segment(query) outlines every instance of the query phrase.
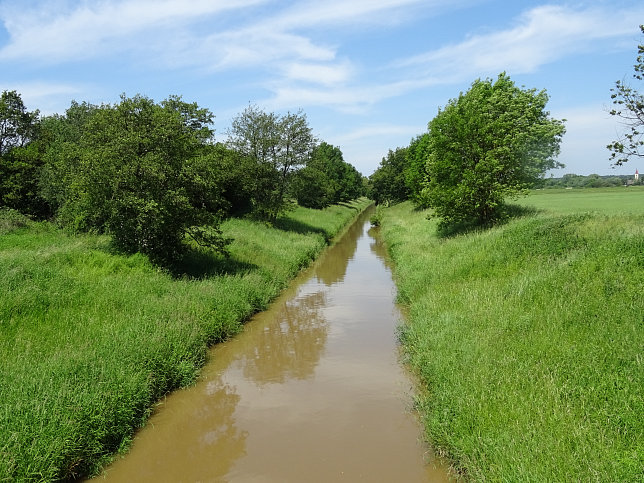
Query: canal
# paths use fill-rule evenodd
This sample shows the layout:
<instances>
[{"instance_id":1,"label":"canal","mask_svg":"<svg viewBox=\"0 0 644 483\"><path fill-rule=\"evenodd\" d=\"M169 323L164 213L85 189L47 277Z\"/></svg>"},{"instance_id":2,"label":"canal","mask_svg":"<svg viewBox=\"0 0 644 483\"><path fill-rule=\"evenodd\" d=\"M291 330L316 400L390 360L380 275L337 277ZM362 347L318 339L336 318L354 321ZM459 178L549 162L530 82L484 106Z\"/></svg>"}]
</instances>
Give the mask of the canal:
<instances>
[{"instance_id":1,"label":"canal","mask_svg":"<svg viewBox=\"0 0 644 483\"><path fill-rule=\"evenodd\" d=\"M436 482L448 481L446 468L436 461L422 440L422 427L411 410L413 385L399 359L396 331L401 315L394 302L395 290L385 250L369 227L368 212L361 215L336 244L329 248L311 268L302 273L270 308L254 317L237 337L212 348L209 361L195 385L167 396L137 436L128 455L115 461L98 479L113 481L160 481L327 482L331 481Z\"/></svg>"}]
</instances>

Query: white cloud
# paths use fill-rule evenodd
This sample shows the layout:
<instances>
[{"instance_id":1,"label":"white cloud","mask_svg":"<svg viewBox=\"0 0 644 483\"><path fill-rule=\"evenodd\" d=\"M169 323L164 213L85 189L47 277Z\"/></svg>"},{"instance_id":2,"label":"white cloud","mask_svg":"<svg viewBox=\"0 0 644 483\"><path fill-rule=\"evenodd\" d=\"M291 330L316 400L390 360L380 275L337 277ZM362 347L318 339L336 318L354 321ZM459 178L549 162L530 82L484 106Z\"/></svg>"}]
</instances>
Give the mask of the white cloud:
<instances>
[{"instance_id":1,"label":"white cloud","mask_svg":"<svg viewBox=\"0 0 644 483\"><path fill-rule=\"evenodd\" d=\"M24 103L28 110L40 109L41 115L49 115L55 113L62 113L69 105L69 97L76 97L81 98L90 91L89 86L60 83L38 82L22 82L14 84L5 84L0 81L0 91L9 90L16 90L20 95Z\"/></svg>"},{"instance_id":2,"label":"white cloud","mask_svg":"<svg viewBox=\"0 0 644 483\"><path fill-rule=\"evenodd\" d=\"M348 61L338 63L329 65L298 62L294 62L289 64L284 67L284 76L291 80L327 85L341 84L349 80L352 76L354 69Z\"/></svg>"},{"instance_id":3,"label":"white cloud","mask_svg":"<svg viewBox=\"0 0 644 483\"><path fill-rule=\"evenodd\" d=\"M420 125L386 124L385 123L363 125L349 132L322 132L323 139L333 145L341 146L344 159L355 166L363 175L369 176L378 166L381 160L390 149L407 146L412 138L425 131L427 126Z\"/></svg>"},{"instance_id":4,"label":"white cloud","mask_svg":"<svg viewBox=\"0 0 644 483\"><path fill-rule=\"evenodd\" d=\"M552 172L556 176L560 176L566 173L570 173L586 175L594 173L603 174L609 173L620 174L630 174L635 169L631 166L611 169L610 154L605 145L616 139L621 128L616 118L607 113L609 107L599 104L571 108L552 113L553 118L566 119L566 133L563 138L559 160L565 164L565 168Z\"/></svg>"},{"instance_id":5,"label":"white cloud","mask_svg":"<svg viewBox=\"0 0 644 483\"><path fill-rule=\"evenodd\" d=\"M580 52L589 51L592 41L629 35L637 30L638 19L644 17L644 7L628 10L606 10L594 8L585 10L576 10L566 7L550 5L535 8L528 11L519 18L516 26L510 29L483 35L471 36L459 44L448 45L437 50L407 58L397 63L396 67L413 67L418 70L417 75L428 73L441 78L442 82L456 82L476 76L495 74L503 70L516 74L533 72L543 65Z\"/></svg>"},{"instance_id":6,"label":"white cloud","mask_svg":"<svg viewBox=\"0 0 644 483\"><path fill-rule=\"evenodd\" d=\"M29 10L19 3L4 4L0 9L0 16L10 37L10 43L0 51L0 59L34 59L51 62L89 58L102 54L108 50L124 50L138 47L139 43L132 43L133 39L144 33L155 42L167 43L171 42L173 30L185 23L201 19L205 16L219 14L229 10L239 9L260 3L263 0L241 0L236 2L199 0L184 2L180 0L138 0L134 1L109 1L93 3L83 3L73 6L66 2L39 3L37 7Z\"/></svg>"}]
</instances>

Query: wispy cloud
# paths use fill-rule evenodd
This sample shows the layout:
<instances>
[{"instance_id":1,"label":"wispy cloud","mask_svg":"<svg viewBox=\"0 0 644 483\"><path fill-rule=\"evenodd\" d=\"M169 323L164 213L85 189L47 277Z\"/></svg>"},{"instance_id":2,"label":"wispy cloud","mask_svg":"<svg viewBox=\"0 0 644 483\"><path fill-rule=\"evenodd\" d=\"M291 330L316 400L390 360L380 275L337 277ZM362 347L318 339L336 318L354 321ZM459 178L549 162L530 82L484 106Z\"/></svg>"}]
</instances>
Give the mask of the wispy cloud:
<instances>
[{"instance_id":1,"label":"wispy cloud","mask_svg":"<svg viewBox=\"0 0 644 483\"><path fill-rule=\"evenodd\" d=\"M0 59L19 59L57 62L99 56L109 50L114 52L141 47L132 39L140 39L143 33L152 42L168 43L172 41L177 28L201 19L205 16L211 16L260 4L265 0L214 1L198 0L187 2L172 0L156 0L115 1L87 2L39 2L37 7L30 9L21 2L7 2L0 7L0 17L10 37L10 42L0 52Z\"/></svg>"},{"instance_id":2,"label":"wispy cloud","mask_svg":"<svg viewBox=\"0 0 644 483\"><path fill-rule=\"evenodd\" d=\"M413 67L418 75L429 73L440 78L442 82L456 82L478 76L490 75L504 70L515 74L532 73L544 65L581 52L590 51L590 44L597 40L609 38L617 39L625 35L631 35L637 28L638 21L644 16L644 7L628 10L590 8L583 10L576 10L570 7L548 5L529 10L518 18L515 26L508 29L483 35L474 35L457 44L448 45L439 49L410 57L396 63L397 67Z\"/></svg>"},{"instance_id":3,"label":"wispy cloud","mask_svg":"<svg viewBox=\"0 0 644 483\"><path fill-rule=\"evenodd\" d=\"M21 82L14 84L6 84L0 80L0 91L9 90L15 90L19 92L28 110L39 109L42 115L49 115L57 112L61 112L61 108L68 104L67 99L70 97L76 97L80 99L90 91L89 86L77 84L44 82ZM66 99L61 103L59 99Z\"/></svg>"},{"instance_id":4,"label":"wispy cloud","mask_svg":"<svg viewBox=\"0 0 644 483\"><path fill-rule=\"evenodd\" d=\"M621 127L618 121L608 113L608 107L599 103L570 108L552 113L553 117L566 119L566 133L559 160L565 164L570 165L569 161L575 159L584 159L585 163L572 167L568 166L557 172L557 176L566 173L573 172L577 174L605 173L610 166L609 155L606 145L618 138ZM614 170L615 173L630 174L634 169L631 165Z\"/></svg>"}]
</instances>

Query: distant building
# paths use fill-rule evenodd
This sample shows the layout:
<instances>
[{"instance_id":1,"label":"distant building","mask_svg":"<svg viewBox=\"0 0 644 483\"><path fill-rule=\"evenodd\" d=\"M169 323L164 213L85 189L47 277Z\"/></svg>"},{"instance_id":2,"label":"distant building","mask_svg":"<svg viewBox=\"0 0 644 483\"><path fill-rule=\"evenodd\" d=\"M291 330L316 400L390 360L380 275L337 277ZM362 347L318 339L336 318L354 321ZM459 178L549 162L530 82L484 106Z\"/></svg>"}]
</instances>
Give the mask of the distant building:
<instances>
[{"instance_id":1,"label":"distant building","mask_svg":"<svg viewBox=\"0 0 644 483\"><path fill-rule=\"evenodd\" d=\"M636 169L634 176L635 181L639 180L639 176L638 169Z\"/></svg>"}]
</instances>

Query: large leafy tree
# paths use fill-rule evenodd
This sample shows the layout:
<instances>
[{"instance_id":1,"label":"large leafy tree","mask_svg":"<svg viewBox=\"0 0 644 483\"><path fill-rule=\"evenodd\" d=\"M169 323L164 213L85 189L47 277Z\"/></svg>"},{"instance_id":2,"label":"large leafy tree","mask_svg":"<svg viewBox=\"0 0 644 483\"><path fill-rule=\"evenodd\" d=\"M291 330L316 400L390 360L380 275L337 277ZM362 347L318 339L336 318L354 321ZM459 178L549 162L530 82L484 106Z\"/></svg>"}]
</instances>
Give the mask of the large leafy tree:
<instances>
[{"instance_id":1,"label":"large leafy tree","mask_svg":"<svg viewBox=\"0 0 644 483\"><path fill-rule=\"evenodd\" d=\"M611 89L611 98L615 106L609 113L620 118L627 130L622 137L607 146L611 153L610 158L616 166L627 162L630 157L644 157L644 95L624 81L617 80L615 87ZM644 44L639 44L637 62L634 66L633 78L640 82L644 81ZM644 35L644 25L640 25L640 29Z\"/></svg>"},{"instance_id":2,"label":"large leafy tree","mask_svg":"<svg viewBox=\"0 0 644 483\"><path fill-rule=\"evenodd\" d=\"M185 249L184 239L187 234L198 243L224 252L227 241L218 229L218 214L226 205L210 165L210 158L204 155L204 147L211 138L212 112L174 97L159 104L144 96L123 97L117 105L105 105L92 109L80 109L88 115L75 132L73 122L65 127L70 140L57 145L53 157L58 157L56 165L66 178L66 188L61 194L54 188L51 193L61 196L59 213L62 220L79 229L94 229L112 234L116 246L128 252L143 252L159 263L171 263L177 260ZM82 118L79 106L71 111Z\"/></svg>"},{"instance_id":3,"label":"large leafy tree","mask_svg":"<svg viewBox=\"0 0 644 483\"><path fill-rule=\"evenodd\" d=\"M506 197L519 195L541 178L547 170L561 166L556 160L562 136L566 132L562 121L553 119L545 109L548 99L547 92L516 87L507 74L501 73L496 80L476 80L468 91L448 103L429 124L426 196L427 202L445 226L467 221L483 225L494 220Z\"/></svg>"},{"instance_id":4,"label":"large leafy tree","mask_svg":"<svg viewBox=\"0 0 644 483\"><path fill-rule=\"evenodd\" d=\"M289 206L288 189L293 173L307 162L315 145L315 140L305 114L300 111L280 116L274 113L268 113L255 106L249 106L233 120L228 133L228 146L249 160L253 170L253 195L252 199L253 213L258 217L272 222Z\"/></svg>"}]
</instances>

